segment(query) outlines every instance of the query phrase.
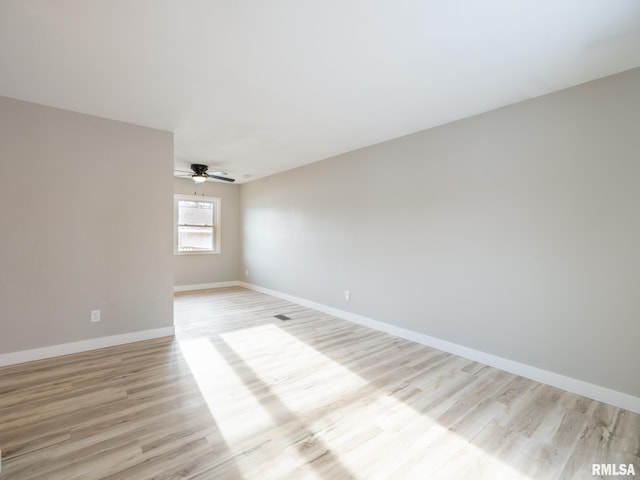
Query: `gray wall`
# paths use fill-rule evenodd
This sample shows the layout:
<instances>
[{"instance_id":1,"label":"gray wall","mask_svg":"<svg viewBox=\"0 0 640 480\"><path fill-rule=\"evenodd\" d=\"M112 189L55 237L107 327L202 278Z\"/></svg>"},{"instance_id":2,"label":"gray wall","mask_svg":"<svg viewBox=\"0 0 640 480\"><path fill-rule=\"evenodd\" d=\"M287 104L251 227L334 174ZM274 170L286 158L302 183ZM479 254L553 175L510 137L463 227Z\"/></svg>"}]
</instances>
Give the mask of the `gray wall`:
<instances>
[{"instance_id":1,"label":"gray wall","mask_svg":"<svg viewBox=\"0 0 640 480\"><path fill-rule=\"evenodd\" d=\"M325 304L496 355L634 395L640 396L637 368L640 363L640 125L640 68L621 74L353 152L243 185L241 191L243 222L244 261L250 283ZM352 300L344 301L344 289L351 290Z\"/></svg>"},{"instance_id":2,"label":"gray wall","mask_svg":"<svg viewBox=\"0 0 640 480\"><path fill-rule=\"evenodd\" d=\"M238 185L209 182L196 186L191 179L174 178L174 194L193 195L196 190L198 195L202 195L221 198L222 202L221 221L222 242L220 254L178 255L174 255L174 280L176 286L193 285L218 282L237 281L239 277L241 262L239 189Z\"/></svg>"},{"instance_id":3,"label":"gray wall","mask_svg":"<svg viewBox=\"0 0 640 480\"><path fill-rule=\"evenodd\" d=\"M172 326L172 201L173 135L165 132L0 97L0 354L87 339ZM90 323L90 309L101 309L102 322Z\"/></svg>"}]
</instances>

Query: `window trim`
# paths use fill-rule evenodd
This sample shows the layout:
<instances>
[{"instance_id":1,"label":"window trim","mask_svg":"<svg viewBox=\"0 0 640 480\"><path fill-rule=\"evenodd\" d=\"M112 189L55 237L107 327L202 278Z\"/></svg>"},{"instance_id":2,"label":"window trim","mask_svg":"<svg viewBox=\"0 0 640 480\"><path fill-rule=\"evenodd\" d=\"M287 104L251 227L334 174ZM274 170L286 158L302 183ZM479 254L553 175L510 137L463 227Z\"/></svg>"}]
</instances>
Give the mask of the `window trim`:
<instances>
[{"instance_id":1,"label":"window trim","mask_svg":"<svg viewBox=\"0 0 640 480\"><path fill-rule=\"evenodd\" d=\"M205 255L220 254L222 250L221 221L221 198L217 197L202 196L192 195L174 194L174 208L173 224L174 228L173 239L173 243L174 255ZM208 251L178 251L178 204L180 200L207 202L213 203L213 224L214 250Z\"/></svg>"}]
</instances>

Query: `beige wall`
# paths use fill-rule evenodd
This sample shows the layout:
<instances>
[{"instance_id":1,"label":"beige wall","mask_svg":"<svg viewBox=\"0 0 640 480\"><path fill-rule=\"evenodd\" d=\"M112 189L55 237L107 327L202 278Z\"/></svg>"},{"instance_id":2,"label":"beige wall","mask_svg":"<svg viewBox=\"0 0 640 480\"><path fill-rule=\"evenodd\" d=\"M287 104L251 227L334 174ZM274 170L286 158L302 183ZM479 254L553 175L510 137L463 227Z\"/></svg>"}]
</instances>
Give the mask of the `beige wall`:
<instances>
[{"instance_id":1,"label":"beige wall","mask_svg":"<svg viewBox=\"0 0 640 480\"><path fill-rule=\"evenodd\" d=\"M0 97L0 354L100 337L172 326L172 200L173 136L169 133ZM90 323L91 309L101 309L102 322Z\"/></svg>"},{"instance_id":2,"label":"beige wall","mask_svg":"<svg viewBox=\"0 0 640 480\"><path fill-rule=\"evenodd\" d=\"M640 397L637 368L640 363L640 139L640 68L621 74L364 149L242 185L244 265L249 271L248 282L460 344L469 347ZM344 290L351 290L351 301L344 300Z\"/></svg>"},{"instance_id":3,"label":"beige wall","mask_svg":"<svg viewBox=\"0 0 640 480\"><path fill-rule=\"evenodd\" d=\"M174 255L174 281L176 286L196 285L220 282L235 281L239 279L241 261L239 195L239 189L237 185L214 182L206 182L196 187L191 179L174 178L174 194L193 195L196 190L198 195L202 195L221 198L222 202L221 221L222 242L220 254Z\"/></svg>"}]
</instances>

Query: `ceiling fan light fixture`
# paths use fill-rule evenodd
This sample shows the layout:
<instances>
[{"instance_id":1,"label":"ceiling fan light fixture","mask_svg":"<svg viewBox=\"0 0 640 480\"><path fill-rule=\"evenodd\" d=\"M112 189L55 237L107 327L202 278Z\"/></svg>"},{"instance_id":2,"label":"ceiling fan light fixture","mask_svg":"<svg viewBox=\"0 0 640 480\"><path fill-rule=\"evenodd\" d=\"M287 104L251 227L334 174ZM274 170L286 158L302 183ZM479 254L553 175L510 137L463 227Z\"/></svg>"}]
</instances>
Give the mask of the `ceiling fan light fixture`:
<instances>
[{"instance_id":1,"label":"ceiling fan light fixture","mask_svg":"<svg viewBox=\"0 0 640 480\"><path fill-rule=\"evenodd\" d=\"M208 177L209 176L205 173L206 174L196 174L192 175L192 179L193 179L195 183L202 183L206 181Z\"/></svg>"}]
</instances>

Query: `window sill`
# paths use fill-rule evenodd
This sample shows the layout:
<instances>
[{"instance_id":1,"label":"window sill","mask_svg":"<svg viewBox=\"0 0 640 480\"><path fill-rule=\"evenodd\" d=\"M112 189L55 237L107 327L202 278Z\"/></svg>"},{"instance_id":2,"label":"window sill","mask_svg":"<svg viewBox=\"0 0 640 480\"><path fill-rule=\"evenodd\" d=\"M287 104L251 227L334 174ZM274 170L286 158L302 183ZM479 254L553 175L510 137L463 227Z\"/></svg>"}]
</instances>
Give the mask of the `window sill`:
<instances>
[{"instance_id":1,"label":"window sill","mask_svg":"<svg viewBox=\"0 0 640 480\"><path fill-rule=\"evenodd\" d=\"M173 251L175 256L194 255L216 255L222 253L219 251L195 251L177 252Z\"/></svg>"}]
</instances>

